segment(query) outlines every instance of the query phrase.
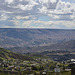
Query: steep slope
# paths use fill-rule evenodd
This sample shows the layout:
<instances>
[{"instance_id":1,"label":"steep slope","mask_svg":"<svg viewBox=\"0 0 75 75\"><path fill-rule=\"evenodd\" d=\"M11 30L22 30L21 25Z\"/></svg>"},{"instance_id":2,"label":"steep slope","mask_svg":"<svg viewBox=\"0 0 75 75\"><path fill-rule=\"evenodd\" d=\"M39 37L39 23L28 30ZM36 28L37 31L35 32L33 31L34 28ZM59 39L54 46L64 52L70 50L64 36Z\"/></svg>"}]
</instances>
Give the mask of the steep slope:
<instances>
[{"instance_id":1,"label":"steep slope","mask_svg":"<svg viewBox=\"0 0 75 75\"><path fill-rule=\"evenodd\" d=\"M3 59L7 60L6 59L10 60L13 59L26 60L34 60L24 55L19 54L11 52L11 51L1 48L0 49L0 60L5 60Z\"/></svg>"},{"instance_id":2,"label":"steep slope","mask_svg":"<svg viewBox=\"0 0 75 75\"><path fill-rule=\"evenodd\" d=\"M73 49L74 51L75 47L75 40L69 40L71 41L63 42L59 43L48 46L44 46L38 48L40 49L45 50L70 50L71 49L72 50Z\"/></svg>"},{"instance_id":3,"label":"steep slope","mask_svg":"<svg viewBox=\"0 0 75 75\"><path fill-rule=\"evenodd\" d=\"M71 40L69 41L60 43L53 45L50 46L50 49L75 49L75 40Z\"/></svg>"}]
</instances>

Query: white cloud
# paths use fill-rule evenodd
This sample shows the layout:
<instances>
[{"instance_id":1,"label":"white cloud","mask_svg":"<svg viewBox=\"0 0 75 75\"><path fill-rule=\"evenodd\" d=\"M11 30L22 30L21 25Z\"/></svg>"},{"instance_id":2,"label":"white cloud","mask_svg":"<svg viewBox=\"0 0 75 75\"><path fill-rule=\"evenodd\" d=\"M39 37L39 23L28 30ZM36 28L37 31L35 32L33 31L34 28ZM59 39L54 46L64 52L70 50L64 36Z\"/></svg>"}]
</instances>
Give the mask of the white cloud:
<instances>
[{"instance_id":1,"label":"white cloud","mask_svg":"<svg viewBox=\"0 0 75 75\"><path fill-rule=\"evenodd\" d=\"M62 24L62 25L70 28L75 27L74 25L75 17L75 3L65 2L64 0L64 2L61 0L5 0L5 2L4 4L4 0L0 0L0 7L1 5L0 10L1 10L0 13L1 17L0 15L0 21L4 21L7 20L11 21L9 19L11 18L12 21L14 18L14 26L23 27L27 27L25 26L30 27L42 27L40 28L49 26L51 27L55 27L57 26L57 27ZM45 22L45 21L36 20L38 19L38 16L42 16L45 15L49 16L50 21ZM21 20L23 22L22 20L24 19L28 20L26 21L20 26L19 24L19 20Z\"/></svg>"},{"instance_id":2,"label":"white cloud","mask_svg":"<svg viewBox=\"0 0 75 75\"><path fill-rule=\"evenodd\" d=\"M10 4L14 1L12 0L5 0L5 2L8 2L6 3Z\"/></svg>"},{"instance_id":3,"label":"white cloud","mask_svg":"<svg viewBox=\"0 0 75 75\"><path fill-rule=\"evenodd\" d=\"M0 21L4 21L8 19L9 17L7 15L3 14L1 14L0 19Z\"/></svg>"},{"instance_id":4,"label":"white cloud","mask_svg":"<svg viewBox=\"0 0 75 75\"><path fill-rule=\"evenodd\" d=\"M23 10L25 10L27 8L23 5L19 4L18 7Z\"/></svg>"},{"instance_id":5,"label":"white cloud","mask_svg":"<svg viewBox=\"0 0 75 75\"><path fill-rule=\"evenodd\" d=\"M40 3L48 3L49 0L39 0Z\"/></svg>"},{"instance_id":6,"label":"white cloud","mask_svg":"<svg viewBox=\"0 0 75 75\"><path fill-rule=\"evenodd\" d=\"M22 25L22 27L26 27L24 28L29 27L30 27L32 22L34 22L32 20L30 21L25 21Z\"/></svg>"},{"instance_id":7,"label":"white cloud","mask_svg":"<svg viewBox=\"0 0 75 75\"><path fill-rule=\"evenodd\" d=\"M22 19L29 19L29 16L21 17L23 16L17 16L14 18L19 20Z\"/></svg>"},{"instance_id":8,"label":"white cloud","mask_svg":"<svg viewBox=\"0 0 75 75\"><path fill-rule=\"evenodd\" d=\"M71 13L71 9L72 5L70 2L65 2L59 1L61 2L58 2L56 9L58 12L63 12L64 14L67 13Z\"/></svg>"},{"instance_id":9,"label":"white cloud","mask_svg":"<svg viewBox=\"0 0 75 75\"><path fill-rule=\"evenodd\" d=\"M50 0L51 3L56 3L57 0Z\"/></svg>"},{"instance_id":10,"label":"white cloud","mask_svg":"<svg viewBox=\"0 0 75 75\"><path fill-rule=\"evenodd\" d=\"M38 8L40 12L41 13L47 14L45 13L47 13L47 9L44 5L42 8Z\"/></svg>"},{"instance_id":11,"label":"white cloud","mask_svg":"<svg viewBox=\"0 0 75 75\"><path fill-rule=\"evenodd\" d=\"M22 10L26 10L24 11L28 10L31 10L33 6L34 5L24 5L20 4L16 7L19 8Z\"/></svg>"},{"instance_id":12,"label":"white cloud","mask_svg":"<svg viewBox=\"0 0 75 75\"><path fill-rule=\"evenodd\" d=\"M43 4L46 3L44 4L51 2L52 3L56 3L57 0L40 0L38 1Z\"/></svg>"},{"instance_id":13,"label":"white cloud","mask_svg":"<svg viewBox=\"0 0 75 75\"><path fill-rule=\"evenodd\" d=\"M38 3L37 3L33 0L27 0L25 1L29 3L24 5L25 4L19 4L18 3L17 8L20 8L22 10L26 10L24 11L28 10L32 10L35 5L38 5Z\"/></svg>"},{"instance_id":14,"label":"white cloud","mask_svg":"<svg viewBox=\"0 0 75 75\"><path fill-rule=\"evenodd\" d=\"M38 21L32 20L28 21L26 21L22 24L22 28L23 27L27 28L25 27L32 28L30 27L34 28L60 28L62 25L65 29L65 27L69 29L71 28L75 28L75 22L73 21L44 21L36 20ZM58 27L58 26L59 26L60 27Z\"/></svg>"}]
</instances>

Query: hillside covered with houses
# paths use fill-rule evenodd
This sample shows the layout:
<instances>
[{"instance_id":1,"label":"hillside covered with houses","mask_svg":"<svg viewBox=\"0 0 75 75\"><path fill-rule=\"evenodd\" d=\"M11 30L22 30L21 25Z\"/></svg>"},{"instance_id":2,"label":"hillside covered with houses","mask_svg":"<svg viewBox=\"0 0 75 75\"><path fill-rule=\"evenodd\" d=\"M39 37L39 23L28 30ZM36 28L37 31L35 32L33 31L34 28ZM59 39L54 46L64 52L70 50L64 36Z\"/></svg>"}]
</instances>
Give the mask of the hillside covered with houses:
<instances>
[{"instance_id":1,"label":"hillside covered with houses","mask_svg":"<svg viewBox=\"0 0 75 75\"><path fill-rule=\"evenodd\" d=\"M21 54L18 55L18 54L11 52L8 50L6 50L2 48L0 48L0 56L4 54L4 58L3 56L1 57L0 58L0 75L4 75L4 74L8 75L12 74L10 75L27 75L25 74L30 75L54 75L58 73L60 75L60 73L63 75L71 75L72 68L75 66L75 59L68 60L66 61L62 61L60 62L52 60L50 57L41 55L33 54L27 54L19 55ZM6 57L5 58L6 53L8 56ZM14 56L14 53L16 57L14 58L13 54ZM18 58L22 58L24 59L19 59L17 58L20 57ZM10 54L12 56L9 56ZM17 54L18 56L19 57L17 57ZM28 57L26 58L23 57Z\"/></svg>"}]
</instances>

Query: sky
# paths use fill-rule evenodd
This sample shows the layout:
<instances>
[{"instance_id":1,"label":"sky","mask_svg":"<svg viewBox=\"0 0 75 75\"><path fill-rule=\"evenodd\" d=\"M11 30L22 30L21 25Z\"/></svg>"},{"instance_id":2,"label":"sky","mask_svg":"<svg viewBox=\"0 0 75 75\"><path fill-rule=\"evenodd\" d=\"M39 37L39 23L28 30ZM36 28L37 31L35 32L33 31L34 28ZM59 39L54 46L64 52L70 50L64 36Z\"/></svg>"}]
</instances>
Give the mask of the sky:
<instances>
[{"instance_id":1,"label":"sky","mask_svg":"<svg viewBox=\"0 0 75 75\"><path fill-rule=\"evenodd\" d=\"M58 29L75 29L75 0L0 0L0 28L43 28Z\"/></svg>"}]
</instances>

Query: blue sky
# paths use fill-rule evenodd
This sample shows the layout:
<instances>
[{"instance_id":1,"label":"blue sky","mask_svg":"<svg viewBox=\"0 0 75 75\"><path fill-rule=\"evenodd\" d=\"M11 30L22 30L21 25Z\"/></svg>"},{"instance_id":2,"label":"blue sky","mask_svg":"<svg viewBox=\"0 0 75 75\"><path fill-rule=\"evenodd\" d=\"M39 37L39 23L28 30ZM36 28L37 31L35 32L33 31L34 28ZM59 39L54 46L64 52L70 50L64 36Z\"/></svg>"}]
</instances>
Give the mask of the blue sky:
<instances>
[{"instance_id":1,"label":"blue sky","mask_svg":"<svg viewBox=\"0 0 75 75\"><path fill-rule=\"evenodd\" d=\"M43 28L58 29L75 29L75 0L0 0L0 28Z\"/></svg>"}]
</instances>

